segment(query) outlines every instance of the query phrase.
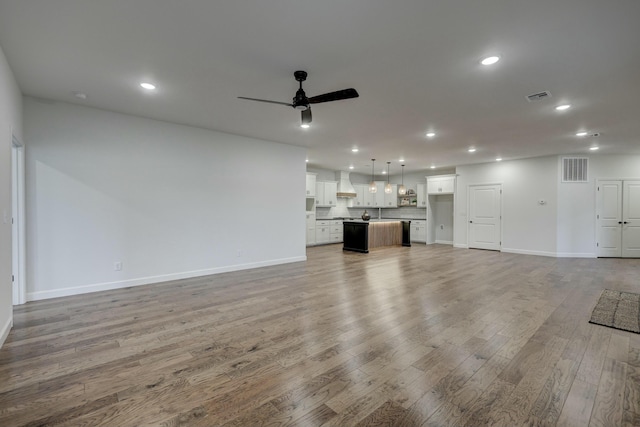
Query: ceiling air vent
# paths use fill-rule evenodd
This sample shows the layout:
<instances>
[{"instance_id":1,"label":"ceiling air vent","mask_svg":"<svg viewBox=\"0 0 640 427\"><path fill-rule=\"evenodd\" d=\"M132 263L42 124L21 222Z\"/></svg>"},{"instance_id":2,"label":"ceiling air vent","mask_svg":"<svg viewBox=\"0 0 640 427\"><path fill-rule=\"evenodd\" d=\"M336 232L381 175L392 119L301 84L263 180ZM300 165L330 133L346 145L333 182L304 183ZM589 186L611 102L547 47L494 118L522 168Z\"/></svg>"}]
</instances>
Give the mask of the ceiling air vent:
<instances>
[{"instance_id":1,"label":"ceiling air vent","mask_svg":"<svg viewBox=\"0 0 640 427\"><path fill-rule=\"evenodd\" d=\"M529 95L526 97L529 102L545 99L551 97L551 96L550 92L546 91L542 91L544 92L541 92Z\"/></svg>"},{"instance_id":2,"label":"ceiling air vent","mask_svg":"<svg viewBox=\"0 0 640 427\"><path fill-rule=\"evenodd\" d=\"M562 160L562 182L588 182L588 158L584 157L564 157Z\"/></svg>"}]
</instances>

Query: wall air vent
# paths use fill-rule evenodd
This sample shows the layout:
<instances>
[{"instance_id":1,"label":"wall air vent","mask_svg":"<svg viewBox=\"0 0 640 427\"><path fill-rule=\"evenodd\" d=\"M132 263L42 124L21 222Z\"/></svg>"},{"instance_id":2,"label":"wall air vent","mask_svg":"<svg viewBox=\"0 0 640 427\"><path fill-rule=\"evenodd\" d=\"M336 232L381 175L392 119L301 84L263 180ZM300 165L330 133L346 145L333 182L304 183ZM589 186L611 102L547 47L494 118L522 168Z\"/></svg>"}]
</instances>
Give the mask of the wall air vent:
<instances>
[{"instance_id":1,"label":"wall air vent","mask_svg":"<svg viewBox=\"0 0 640 427\"><path fill-rule=\"evenodd\" d=\"M562 182L573 183L583 183L588 182L588 157L562 157Z\"/></svg>"},{"instance_id":2,"label":"wall air vent","mask_svg":"<svg viewBox=\"0 0 640 427\"><path fill-rule=\"evenodd\" d=\"M529 95L526 97L528 101L533 102L531 101L536 101L552 97L549 91L544 91L542 92L541 92Z\"/></svg>"}]
</instances>

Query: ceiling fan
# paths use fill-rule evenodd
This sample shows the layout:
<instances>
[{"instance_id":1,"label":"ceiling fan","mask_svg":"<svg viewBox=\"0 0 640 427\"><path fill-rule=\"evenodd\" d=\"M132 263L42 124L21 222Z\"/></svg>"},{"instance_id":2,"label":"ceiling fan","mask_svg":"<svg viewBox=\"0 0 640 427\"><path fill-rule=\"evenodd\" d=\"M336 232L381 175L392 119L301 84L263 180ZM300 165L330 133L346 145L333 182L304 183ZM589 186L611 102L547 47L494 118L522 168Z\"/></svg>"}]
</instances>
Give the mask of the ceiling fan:
<instances>
[{"instance_id":1,"label":"ceiling fan","mask_svg":"<svg viewBox=\"0 0 640 427\"><path fill-rule=\"evenodd\" d=\"M359 97L358 93L355 89L351 88L323 94L308 98L302 88L302 82L306 80L308 74L304 71L295 71L294 76L300 85L291 103L244 97L237 97L241 99L284 105L292 107L297 110L301 110L301 127L308 127L312 120L310 104L315 104L353 98Z\"/></svg>"}]
</instances>

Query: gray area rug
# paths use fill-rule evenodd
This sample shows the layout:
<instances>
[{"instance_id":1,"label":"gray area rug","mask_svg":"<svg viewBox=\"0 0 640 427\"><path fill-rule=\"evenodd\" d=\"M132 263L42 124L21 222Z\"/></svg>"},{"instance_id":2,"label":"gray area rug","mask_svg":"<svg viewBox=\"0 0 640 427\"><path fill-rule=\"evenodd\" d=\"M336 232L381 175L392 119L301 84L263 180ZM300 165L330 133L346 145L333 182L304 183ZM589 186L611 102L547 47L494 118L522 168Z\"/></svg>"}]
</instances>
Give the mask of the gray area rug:
<instances>
[{"instance_id":1,"label":"gray area rug","mask_svg":"<svg viewBox=\"0 0 640 427\"><path fill-rule=\"evenodd\" d=\"M630 332L640 333L640 294L605 289L602 293L592 313L590 323L606 326Z\"/></svg>"}]
</instances>

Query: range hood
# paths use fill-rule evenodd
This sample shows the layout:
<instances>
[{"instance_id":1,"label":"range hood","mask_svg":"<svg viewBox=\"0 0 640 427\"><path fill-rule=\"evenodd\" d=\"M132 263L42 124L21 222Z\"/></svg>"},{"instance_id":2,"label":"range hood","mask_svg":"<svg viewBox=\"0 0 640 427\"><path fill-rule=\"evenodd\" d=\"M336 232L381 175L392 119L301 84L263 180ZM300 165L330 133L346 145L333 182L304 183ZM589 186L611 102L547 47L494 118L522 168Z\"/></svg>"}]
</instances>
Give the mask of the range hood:
<instances>
[{"instance_id":1,"label":"range hood","mask_svg":"<svg viewBox=\"0 0 640 427\"><path fill-rule=\"evenodd\" d=\"M336 171L336 180L338 181L337 188L337 198L355 198L357 195L355 190L351 182L349 177L350 173L343 171Z\"/></svg>"}]
</instances>

